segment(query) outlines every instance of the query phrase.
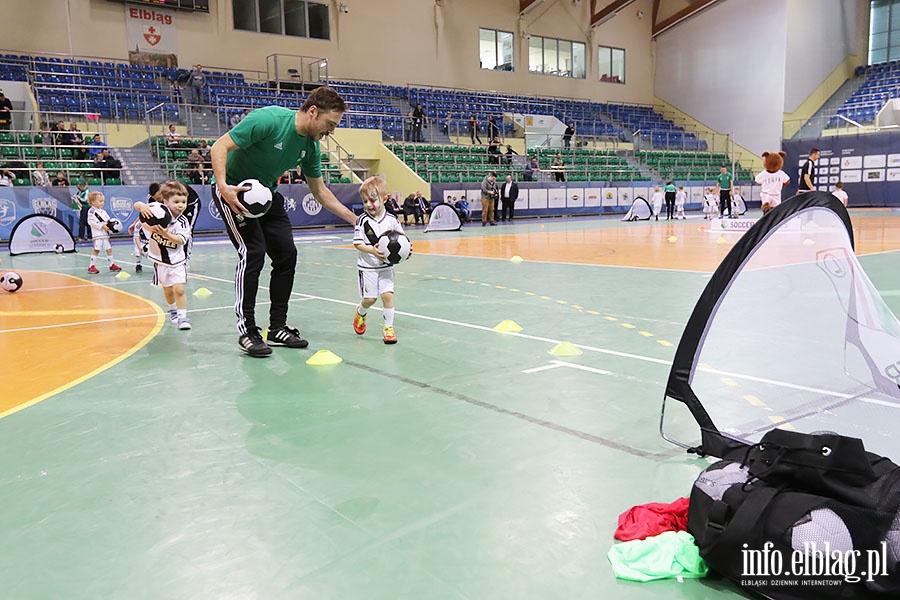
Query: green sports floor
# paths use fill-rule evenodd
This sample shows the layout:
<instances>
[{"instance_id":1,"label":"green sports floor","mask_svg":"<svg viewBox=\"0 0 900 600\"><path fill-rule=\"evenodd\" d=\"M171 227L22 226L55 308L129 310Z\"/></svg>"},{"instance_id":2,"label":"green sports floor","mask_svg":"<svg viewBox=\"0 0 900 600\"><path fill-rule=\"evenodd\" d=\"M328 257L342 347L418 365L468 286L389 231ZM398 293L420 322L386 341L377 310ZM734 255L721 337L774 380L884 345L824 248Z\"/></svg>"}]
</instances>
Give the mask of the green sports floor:
<instances>
[{"instance_id":1,"label":"green sports floor","mask_svg":"<svg viewBox=\"0 0 900 600\"><path fill-rule=\"evenodd\" d=\"M577 264L565 260L565 248L547 246L542 262L419 252L396 269L397 346L385 346L380 339L380 311L370 311L370 332L356 337L351 324L357 297L355 258L349 229L298 233L299 261L289 319L312 342L307 350L276 348L270 359L252 359L239 353L232 306L235 253L227 241L200 237L195 244L188 290L193 331L178 331L170 323L132 356L59 393L0 419L0 479L5 493L0 518L0 598L21 600L342 599L569 599L743 598L729 583L714 579L636 583L615 580L607 559L618 514L637 503L670 502L689 493L692 480L707 463L662 440L658 432L663 389L682 328L711 273L686 266L681 270ZM460 232L428 233L409 228L413 242L437 239L616 231L626 228L666 240L663 223L625 224L614 218L526 220L493 228L467 227ZM28 289L28 271L52 271L87 278L87 249L72 255L4 256L3 267L23 271L26 286L19 294L53 292ZM896 252L862 257L862 264L897 313ZM123 280L104 272L89 281L164 303L147 270ZM686 413L667 416L667 426L692 441L697 429ZM323 348L344 359L335 366L309 366L305 360ZM114 246L117 262L133 273L129 245ZM549 353L560 341L572 343L583 353L564 357ZM47 352L47 370L80 360ZM523 330L500 334L492 328L510 319ZM260 289L259 313L267 312L266 290ZM213 293L202 298L192 294L202 286ZM4 369L2 381L17 376Z\"/></svg>"}]
</instances>

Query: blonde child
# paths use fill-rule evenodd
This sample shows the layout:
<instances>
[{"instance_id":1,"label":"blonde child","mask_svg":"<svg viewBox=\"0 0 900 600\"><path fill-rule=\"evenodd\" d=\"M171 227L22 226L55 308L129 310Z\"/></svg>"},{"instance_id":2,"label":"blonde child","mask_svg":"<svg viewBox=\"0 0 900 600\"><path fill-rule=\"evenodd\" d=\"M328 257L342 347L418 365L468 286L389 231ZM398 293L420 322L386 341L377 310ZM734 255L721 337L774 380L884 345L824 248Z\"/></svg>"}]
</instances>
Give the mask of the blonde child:
<instances>
[{"instance_id":1,"label":"blonde child","mask_svg":"<svg viewBox=\"0 0 900 600\"><path fill-rule=\"evenodd\" d=\"M661 188L657 186L654 190L654 193L651 198L651 205L654 217L657 221L662 208L662 206L664 199L664 195L661 190Z\"/></svg>"},{"instance_id":2,"label":"blonde child","mask_svg":"<svg viewBox=\"0 0 900 600\"><path fill-rule=\"evenodd\" d=\"M684 186L679 186L675 198L675 219L686 219L684 211L684 207L687 199L687 194L684 189Z\"/></svg>"},{"instance_id":3,"label":"blonde child","mask_svg":"<svg viewBox=\"0 0 900 600\"><path fill-rule=\"evenodd\" d=\"M718 212L718 197L715 193L715 189L707 186L704 199L704 219L713 219Z\"/></svg>"},{"instance_id":4,"label":"blonde child","mask_svg":"<svg viewBox=\"0 0 900 600\"><path fill-rule=\"evenodd\" d=\"M181 330L191 330L191 323L187 316L187 302L185 288L187 273L186 263L187 259L186 248L191 236L190 224L184 213L188 203L188 193L184 185L176 181L167 181L160 186L159 193L162 201L168 208L172 215L172 221L166 226L141 224L148 234L148 256L154 264L154 285L162 286L171 321ZM153 217L147 203L136 202L133 207L146 217Z\"/></svg>"},{"instance_id":5,"label":"blonde child","mask_svg":"<svg viewBox=\"0 0 900 600\"><path fill-rule=\"evenodd\" d=\"M383 310L383 343L388 344L398 343L393 327L394 315L394 270L392 265L386 262L383 254L376 246L379 237L390 230L404 232L396 217L387 212L384 207L385 181L376 175L365 180L360 187L359 194L363 202L364 212L357 220L354 232L354 245L358 251L357 263L359 271L360 302L356 310L353 323L354 331L359 335L365 334L367 311L381 297Z\"/></svg>"},{"instance_id":6,"label":"blonde child","mask_svg":"<svg viewBox=\"0 0 900 600\"><path fill-rule=\"evenodd\" d=\"M102 250L106 250L106 257L110 264L108 269L113 272L122 271L120 267L113 262L111 245L108 237L113 231L109 228L110 217L104 209L105 198L102 192L92 191L87 194L87 200L90 205L87 216L87 222L91 228L93 243L93 248L88 273L95 274L99 273L96 263L97 258Z\"/></svg>"},{"instance_id":7,"label":"blonde child","mask_svg":"<svg viewBox=\"0 0 900 600\"><path fill-rule=\"evenodd\" d=\"M839 180L835 185L835 190L831 193L842 202L845 208L848 206L848 195L843 189L843 183Z\"/></svg>"}]
</instances>

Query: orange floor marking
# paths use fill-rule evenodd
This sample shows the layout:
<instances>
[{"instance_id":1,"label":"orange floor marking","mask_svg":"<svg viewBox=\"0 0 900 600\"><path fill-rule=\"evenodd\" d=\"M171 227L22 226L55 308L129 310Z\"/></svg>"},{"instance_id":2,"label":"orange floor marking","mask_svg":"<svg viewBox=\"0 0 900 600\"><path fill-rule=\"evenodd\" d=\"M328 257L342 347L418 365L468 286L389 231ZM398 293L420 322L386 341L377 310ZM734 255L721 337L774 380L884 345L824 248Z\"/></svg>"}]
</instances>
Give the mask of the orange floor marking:
<instances>
[{"instance_id":1,"label":"orange floor marking","mask_svg":"<svg viewBox=\"0 0 900 600\"><path fill-rule=\"evenodd\" d=\"M0 357L4 372L16 375L4 378L4 390L0 397L0 416L5 416L54 394L122 360L147 343L159 330L164 321L162 312L157 305L145 299L113 288L91 284L82 279L57 273L20 271L24 281L24 287L16 293L0 292Z\"/></svg>"}]
</instances>

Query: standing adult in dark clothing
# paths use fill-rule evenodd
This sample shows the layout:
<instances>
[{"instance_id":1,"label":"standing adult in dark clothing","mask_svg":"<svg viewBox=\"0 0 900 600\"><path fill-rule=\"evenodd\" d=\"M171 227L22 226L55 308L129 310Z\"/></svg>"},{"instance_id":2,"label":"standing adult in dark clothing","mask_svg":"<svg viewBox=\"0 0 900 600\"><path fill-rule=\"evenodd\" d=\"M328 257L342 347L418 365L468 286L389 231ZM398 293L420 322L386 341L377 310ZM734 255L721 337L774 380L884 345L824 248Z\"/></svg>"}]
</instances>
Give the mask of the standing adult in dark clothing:
<instances>
[{"instance_id":1,"label":"standing adult in dark clothing","mask_svg":"<svg viewBox=\"0 0 900 600\"><path fill-rule=\"evenodd\" d=\"M419 142L423 142L424 140L422 129L425 124L427 118L421 104L417 104L412 114L413 120L413 140Z\"/></svg>"},{"instance_id":2,"label":"standing adult in dark clothing","mask_svg":"<svg viewBox=\"0 0 900 600\"><path fill-rule=\"evenodd\" d=\"M476 138L479 144L483 143L482 142L478 133L478 121L476 120L474 114L468 118L468 128L471 139L473 146L476 142Z\"/></svg>"},{"instance_id":3,"label":"standing adult in dark clothing","mask_svg":"<svg viewBox=\"0 0 900 600\"><path fill-rule=\"evenodd\" d=\"M675 219L675 206L677 191L677 189L672 180L667 180L664 190L667 215L666 220Z\"/></svg>"},{"instance_id":4,"label":"standing adult in dark clothing","mask_svg":"<svg viewBox=\"0 0 900 600\"><path fill-rule=\"evenodd\" d=\"M490 140L489 145L487 150L489 161L490 163L498 165L501 163L501 159L500 144L499 138L494 138Z\"/></svg>"},{"instance_id":5,"label":"standing adult in dark clothing","mask_svg":"<svg viewBox=\"0 0 900 600\"><path fill-rule=\"evenodd\" d=\"M495 226L495 219L494 210L495 204L498 198L498 193L496 181L496 173L490 172L483 180L481 186L481 195L482 213L481 218L483 227L489 223L491 226Z\"/></svg>"},{"instance_id":6,"label":"standing adult in dark clothing","mask_svg":"<svg viewBox=\"0 0 900 600\"><path fill-rule=\"evenodd\" d=\"M798 192L805 192L814 190L815 171L816 167L815 163L820 157L820 151L816 148L811 148L808 159L801 168L800 173L798 189Z\"/></svg>"},{"instance_id":7,"label":"standing adult in dark clothing","mask_svg":"<svg viewBox=\"0 0 900 600\"><path fill-rule=\"evenodd\" d=\"M10 130L12 119L12 113L13 107L11 101L5 96L3 92L0 92L0 130Z\"/></svg>"},{"instance_id":8,"label":"standing adult in dark clothing","mask_svg":"<svg viewBox=\"0 0 900 600\"><path fill-rule=\"evenodd\" d=\"M575 134L575 127L574 123L569 123L566 128L563 135L563 143L566 148L570 148L573 135Z\"/></svg>"},{"instance_id":9,"label":"standing adult in dark clothing","mask_svg":"<svg viewBox=\"0 0 900 600\"><path fill-rule=\"evenodd\" d=\"M500 129L493 115L488 116L487 129L487 136L489 140L494 140L496 139L499 143L500 135Z\"/></svg>"},{"instance_id":10,"label":"standing adult in dark clothing","mask_svg":"<svg viewBox=\"0 0 900 600\"><path fill-rule=\"evenodd\" d=\"M500 221L504 221L508 220L512 221L514 217L514 208L519 192L517 184L510 175L507 175L505 183L501 185L500 189L501 209Z\"/></svg>"}]
</instances>

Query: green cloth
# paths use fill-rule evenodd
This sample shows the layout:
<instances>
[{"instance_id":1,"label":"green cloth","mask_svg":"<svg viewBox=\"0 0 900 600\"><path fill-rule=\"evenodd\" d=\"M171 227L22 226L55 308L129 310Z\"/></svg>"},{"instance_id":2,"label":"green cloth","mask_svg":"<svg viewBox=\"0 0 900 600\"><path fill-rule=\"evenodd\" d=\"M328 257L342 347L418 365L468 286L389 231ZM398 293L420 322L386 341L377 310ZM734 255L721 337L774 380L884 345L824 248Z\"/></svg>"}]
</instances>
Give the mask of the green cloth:
<instances>
[{"instance_id":1,"label":"green cloth","mask_svg":"<svg viewBox=\"0 0 900 600\"><path fill-rule=\"evenodd\" d=\"M732 181L732 175L729 171L724 174L720 174L715 178L721 190L730 190Z\"/></svg>"},{"instance_id":2,"label":"green cloth","mask_svg":"<svg viewBox=\"0 0 900 600\"><path fill-rule=\"evenodd\" d=\"M234 186L246 179L255 178L275 192L278 181L285 171L293 171L299 163L306 178L322 178L319 143L297 133L295 123L296 111L278 106L269 106L249 112L228 134L239 148L228 154L226 166L227 183Z\"/></svg>"},{"instance_id":3,"label":"green cloth","mask_svg":"<svg viewBox=\"0 0 900 600\"><path fill-rule=\"evenodd\" d=\"M87 206L88 204L87 197L88 191L86 187L84 190L77 191L74 195L78 199L72 198L72 209L77 211L83 206ZM80 206L78 202L82 203Z\"/></svg>"},{"instance_id":4,"label":"green cloth","mask_svg":"<svg viewBox=\"0 0 900 600\"><path fill-rule=\"evenodd\" d=\"M685 531L668 531L656 536L617 544L610 548L608 555L615 576L621 579L644 582L660 579L683 577L688 578L701 578L707 575L708 569L702 558L692 536Z\"/></svg>"},{"instance_id":5,"label":"green cloth","mask_svg":"<svg viewBox=\"0 0 900 600\"><path fill-rule=\"evenodd\" d=\"M664 192L675 192L678 190L677 189L674 184L667 184L664 189Z\"/></svg>"}]
</instances>

